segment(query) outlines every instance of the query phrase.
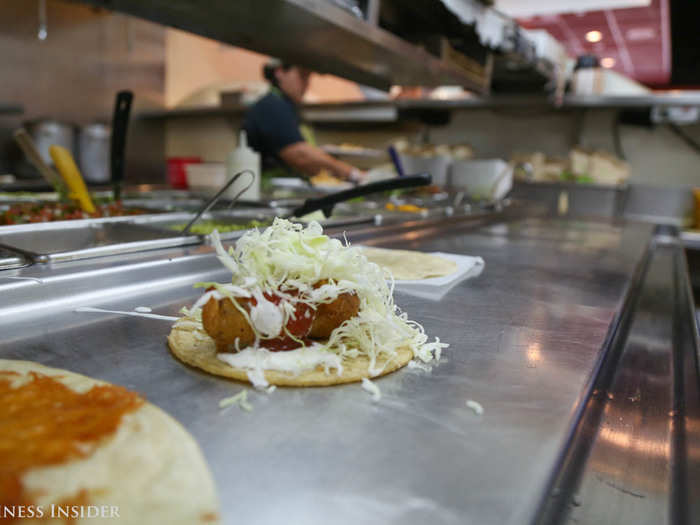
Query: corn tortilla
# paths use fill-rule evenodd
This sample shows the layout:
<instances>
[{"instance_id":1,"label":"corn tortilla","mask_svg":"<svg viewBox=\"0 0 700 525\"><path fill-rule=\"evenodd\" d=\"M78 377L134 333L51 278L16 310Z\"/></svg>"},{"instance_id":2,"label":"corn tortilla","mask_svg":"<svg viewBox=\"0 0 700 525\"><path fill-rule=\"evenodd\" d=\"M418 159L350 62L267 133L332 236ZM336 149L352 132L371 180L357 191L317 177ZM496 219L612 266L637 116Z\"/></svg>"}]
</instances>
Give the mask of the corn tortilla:
<instances>
[{"instance_id":1,"label":"corn tortilla","mask_svg":"<svg viewBox=\"0 0 700 525\"><path fill-rule=\"evenodd\" d=\"M102 442L87 456L54 465L34 467L25 472L21 479L24 489L34 497L33 503L47 509L43 519L20 519L22 525L64 523L62 519L46 519L51 505L73 498L83 490L88 495L84 505L118 507L118 517L83 517L70 521L76 525L95 525L101 523L118 523L122 525L143 525L167 523L176 525L203 524L217 524L219 507L215 486L199 447L187 431L176 421L154 405L146 402L134 411L124 415L116 431ZM0 371L19 373L18 386L32 371L50 377L76 392L83 393L94 386L106 383L65 370L46 367L33 362L0 359Z\"/></svg>"},{"instance_id":2,"label":"corn tortilla","mask_svg":"<svg viewBox=\"0 0 700 525\"><path fill-rule=\"evenodd\" d=\"M200 333L196 337L194 330L181 327L173 327L168 339L170 349L175 356L184 363L201 369L209 373L242 381L249 382L247 371L241 368L233 367L217 358L215 342L208 335ZM266 380L272 385L296 387L329 386L360 381L364 378L369 378L369 359L363 356L355 358L346 358L342 363L343 369L342 374L338 375L336 369L331 369L327 374L322 367L302 372L297 375L287 372L268 370L264 371ZM397 353L388 363L384 360L378 359L377 368L384 367L379 376L388 374L404 366L413 358L413 354L409 347L397 349Z\"/></svg>"},{"instance_id":3,"label":"corn tortilla","mask_svg":"<svg viewBox=\"0 0 700 525\"><path fill-rule=\"evenodd\" d=\"M362 252L368 260L390 271L396 280L419 280L447 276L457 271L457 264L453 261L437 256L421 252L405 250L398 250L369 247L363 247Z\"/></svg>"}]
</instances>

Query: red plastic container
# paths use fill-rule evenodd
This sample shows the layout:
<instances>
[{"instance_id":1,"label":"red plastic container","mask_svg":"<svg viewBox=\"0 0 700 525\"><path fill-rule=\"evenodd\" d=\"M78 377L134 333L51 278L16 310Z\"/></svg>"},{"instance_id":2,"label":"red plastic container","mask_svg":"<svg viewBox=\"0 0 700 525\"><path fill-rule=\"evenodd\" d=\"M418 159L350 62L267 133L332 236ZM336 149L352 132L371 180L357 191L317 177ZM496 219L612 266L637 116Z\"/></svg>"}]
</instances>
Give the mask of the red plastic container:
<instances>
[{"instance_id":1,"label":"red plastic container","mask_svg":"<svg viewBox=\"0 0 700 525\"><path fill-rule=\"evenodd\" d=\"M201 163L202 161L200 157L172 157L167 159L167 172L168 182L172 188L179 189L187 189L186 171L185 169L186 165L191 164Z\"/></svg>"}]
</instances>

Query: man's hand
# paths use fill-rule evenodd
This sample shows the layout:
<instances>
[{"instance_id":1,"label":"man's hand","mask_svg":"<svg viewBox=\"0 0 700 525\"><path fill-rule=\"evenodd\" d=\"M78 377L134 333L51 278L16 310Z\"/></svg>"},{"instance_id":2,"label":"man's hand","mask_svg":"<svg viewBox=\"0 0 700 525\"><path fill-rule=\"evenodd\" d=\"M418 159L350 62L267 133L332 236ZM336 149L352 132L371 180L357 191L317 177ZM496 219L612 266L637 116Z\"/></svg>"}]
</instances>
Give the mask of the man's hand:
<instances>
[{"instance_id":1,"label":"man's hand","mask_svg":"<svg viewBox=\"0 0 700 525\"><path fill-rule=\"evenodd\" d=\"M348 176L347 180L355 184L360 184L366 182L368 178L368 172L360 170L356 168L353 168Z\"/></svg>"},{"instance_id":2,"label":"man's hand","mask_svg":"<svg viewBox=\"0 0 700 525\"><path fill-rule=\"evenodd\" d=\"M278 152L279 157L289 166L310 177L316 175L321 169L327 169L332 175L341 179L357 183L365 180L367 175L351 165L341 161L329 155L319 148L311 145L305 142L299 142L287 146Z\"/></svg>"}]
</instances>

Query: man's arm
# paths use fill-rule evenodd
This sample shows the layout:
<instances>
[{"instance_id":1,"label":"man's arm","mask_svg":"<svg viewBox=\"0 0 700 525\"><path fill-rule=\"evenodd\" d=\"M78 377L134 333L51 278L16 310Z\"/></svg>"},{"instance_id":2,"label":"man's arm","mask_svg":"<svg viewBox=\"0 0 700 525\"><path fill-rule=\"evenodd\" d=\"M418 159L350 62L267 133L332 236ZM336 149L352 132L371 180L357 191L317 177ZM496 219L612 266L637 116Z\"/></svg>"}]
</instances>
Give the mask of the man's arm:
<instances>
[{"instance_id":1,"label":"man's arm","mask_svg":"<svg viewBox=\"0 0 700 525\"><path fill-rule=\"evenodd\" d=\"M315 175L322 169L327 169L335 176L341 179L358 182L364 178L364 174L359 170L351 165L336 159L323 151L323 150L306 142L296 142L281 149L278 154L281 159L288 165L298 171L311 177Z\"/></svg>"}]
</instances>

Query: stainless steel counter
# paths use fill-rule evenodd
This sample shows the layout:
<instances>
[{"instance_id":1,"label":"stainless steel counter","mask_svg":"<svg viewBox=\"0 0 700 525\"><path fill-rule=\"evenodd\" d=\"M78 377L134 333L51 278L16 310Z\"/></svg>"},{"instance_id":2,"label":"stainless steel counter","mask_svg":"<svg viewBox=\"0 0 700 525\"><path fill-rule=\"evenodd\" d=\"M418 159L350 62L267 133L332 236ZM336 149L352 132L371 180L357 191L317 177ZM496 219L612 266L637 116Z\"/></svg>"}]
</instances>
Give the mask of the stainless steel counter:
<instances>
[{"instance_id":1,"label":"stainless steel counter","mask_svg":"<svg viewBox=\"0 0 700 525\"><path fill-rule=\"evenodd\" d=\"M25 265L26 261L24 257L20 254L16 252L0 246L0 270L3 270L17 268Z\"/></svg>"},{"instance_id":2,"label":"stainless steel counter","mask_svg":"<svg viewBox=\"0 0 700 525\"><path fill-rule=\"evenodd\" d=\"M174 315L200 294L190 286L196 281L228 278L207 247L184 248L4 271L0 276L0 358L32 359L134 388L182 422L201 445L218 484L225 523L394 523L409 524L496 523L636 523L691 523L699 515L687 503L699 481L690 475L698 465L698 406L692 390L679 402L678 385L697 382L697 328L683 317L683 253L673 238L657 249L652 225L530 219L475 221L452 219L347 231L351 242L389 247L479 255L486 260L485 270L478 278L462 282L437 303L397 292L397 303L431 335L451 344L440 364L430 372L407 368L376 381L384 396L376 405L358 385L308 389L279 388L271 394L250 393L254 411L218 410L218 401L246 387L181 365L169 355L165 341L170 322L109 314L77 313L74 308L86 305L121 311L147 305L159 314ZM642 361L641 398L632 405L613 405L613 399L629 397L619 378L634 378L641 361L623 359L629 344L639 344L638 334L652 360ZM653 370L676 389L659 397ZM626 418L635 409L634 432L613 422L613 416ZM469 398L482 404L486 412L479 417L465 405ZM668 363L685 361L686 378ZM675 416L660 417L669 404ZM632 312L644 312L633 324ZM18 276L41 280L8 280Z\"/></svg>"}]
</instances>

